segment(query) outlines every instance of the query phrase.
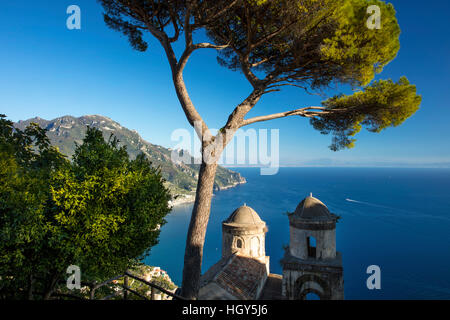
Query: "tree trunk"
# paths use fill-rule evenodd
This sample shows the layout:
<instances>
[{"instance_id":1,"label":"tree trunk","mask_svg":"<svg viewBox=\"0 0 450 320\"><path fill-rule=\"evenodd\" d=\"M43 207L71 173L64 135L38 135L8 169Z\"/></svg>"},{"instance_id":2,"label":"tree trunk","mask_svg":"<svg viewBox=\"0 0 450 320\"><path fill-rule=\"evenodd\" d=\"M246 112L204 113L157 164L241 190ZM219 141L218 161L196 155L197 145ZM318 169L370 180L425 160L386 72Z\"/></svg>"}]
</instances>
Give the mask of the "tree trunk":
<instances>
[{"instance_id":1,"label":"tree trunk","mask_svg":"<svg viewBox=\"0 0 450 320\"><path fill-rule=\"evenodd\" d=\"M45 290L43 299L45 300L49 300L55 289L55 287L58 281L58 274L56 273L51 276L50 281L46 290Z\"/></svg>"},{"instance_id":2,"label":"tree trunk","mask_svg":"<svg viewBox=\"0 0 450 320\"><path fill-rule=\"evenodd\" d=\"M196 196L187 236L184 262L182 286L182 295L187 298L192 299L196 299L198 294L204 243L210 212L211 200L213 193L213 188L217 167L217 163L209 164L202 162L199 173Z\"/></svg>"},{"instance_id":3,"label":"tree trunk","mask_svg":"<svg viewBox=\"0 0 450 320\"><path fill-rule=\"evenodd\" d=\"M29 279L28 296L28 300L34 300L33 292L34 280L32 273L31 275L30 273L28 281Z\"/></svg>"}]
</instances>

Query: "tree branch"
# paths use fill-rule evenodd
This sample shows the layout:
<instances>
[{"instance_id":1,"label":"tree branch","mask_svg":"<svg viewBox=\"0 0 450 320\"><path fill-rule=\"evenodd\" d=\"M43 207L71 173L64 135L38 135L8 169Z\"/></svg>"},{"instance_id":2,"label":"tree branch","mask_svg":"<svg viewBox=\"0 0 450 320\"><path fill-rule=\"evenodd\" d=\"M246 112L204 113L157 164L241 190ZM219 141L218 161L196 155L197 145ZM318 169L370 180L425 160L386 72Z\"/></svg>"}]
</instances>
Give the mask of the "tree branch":
<instances>
[{"instance_id":1,"label":"tree branch","mask_svg":"<svg viewBox=\"0 0 450 320\"><path fill-rule=\"evenodd\" d=\"M287 24L283 26L277 30L269 34L268 34L249 46L249 51L262 45L276 36L282 32L286 30L296 22L297 21L294 21L289 24Z\"/></svg>"},{"instance_id":2,"label":"tree branch","mask_svg":"<svg viewBox=\"0 0 450 320\"><path fill-rule=\"evenodd\" d=\"M230 9L237 3L241 0L235 0L231 2L221 10L213 15L210 15L207 20L203 21L198 22L200 23L196 23L192 26L195 28L199 28L198 27L204 26L212 22L217 19L224 14ZM209 11L214 11L215 8L211 10Z\"/></svg>"},{"instance_id":3,"label":"tree branch","mask_svg":"<svg viewBox=\"0 0 450 320\"><path fill-rule=\"evenodd\" d=\"M198 43L194 45L193 44L194 50L199 49L206 48L211 49L222 50L230 46L230 43L223 45L216 45L209 43Z\"/></svg>"},{"instance_id":4,"label":"tree branch","mask_svg":"<svg viewBox=\"0 0 450 320\"><path fill-rule=\"evenodd\" d=\"M177 17L173 10L171 6L169 6L170 14L172 22L174 29L174 33L173 37L170 37L169 40L170 42L174 42L177 41L180 34L180 30L177 21Z\"/></svg>"},{"instance_id":5,"label":"tree branch","mask_svg":"<svg viewBox=\"0 0 450 320\"><path fill-rule=\"evenodd\" d=\"M242 127L253 123L271 120L296 115L304 117L313 117L321 115L331 113L328 111L324 111L327 109L324 107L310 106L312 107L306 107L294 110L268 115L254 117L249 119L244 119L240 127Z\"/></svg>"},{"instance_id":6,"label":"tree branch","mask_svg":"<svg viewBox=\"0 0 450 320\"><path fill-rule=\"evenodd\" d=\"M169 38L167 34L164 30L160 30L154 27L148 20L143 11L139 13L144 17L144 20L147 28L154 37L159 40L166 54L171 70L176 93L189 124L195 128L198 135L203 142L203 137L211 136L209 129L196 109L191 100L186 87L183 77L183 69L190 55L194 49L192 42L192 31L189 24L190 16L189 6L186 11L185 22L185 34L186 44L185 49L179 61L178 61L171 44L173 37ZM202 124L199 127L198 124Z\"/></svg>"},{"instance_id":7,"label":"tree branch","mask_svg":"<svg viewBox=\"0 0 450 320\"><path fill-rule=\"evenodd\" d=\"M249 96L238 105L229 116L227 122L223 128L223 129L228 130L236 130L241 127L243 122L246 115L257 103L263 94L265 90L257 88L252 91Z\"/></svg>"},{"instance_id":8,"label":"tree branch","mask_svg":"<svg viewBox=\"0 0 450 320\"><path fill-rule=\"evenodd\" d=\"M280 83L267 86L267 89L270 89L265 91L265 93L267 93L276 91L280 91L279 88L285 86L292 86L298 88L303 89L307 94L320 96L320 94L315 92L310 92L306 86L303 86L299 84L287 82L288 83Z\"/></svg>"}]
</instances>

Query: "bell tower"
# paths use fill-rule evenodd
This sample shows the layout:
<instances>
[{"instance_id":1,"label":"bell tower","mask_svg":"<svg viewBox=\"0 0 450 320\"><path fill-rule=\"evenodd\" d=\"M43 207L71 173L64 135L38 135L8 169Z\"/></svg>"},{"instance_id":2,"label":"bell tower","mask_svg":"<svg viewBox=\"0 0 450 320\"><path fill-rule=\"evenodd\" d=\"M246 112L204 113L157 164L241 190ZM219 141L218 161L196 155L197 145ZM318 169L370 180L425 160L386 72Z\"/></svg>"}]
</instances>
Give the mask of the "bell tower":
<instances>
[{"instance_id":1,"label":"bell tower","mask_svg":"<svg viewBox=\"0 0 450 320\"><path fill-rule=\"evenodd\" d=\"M283 296L288 299L306 299L311 292L323 300L339 300L344 299L342 258L340 252L336 252L336 215L330 213L327 207L319 200L311 195L300 202L295 211L289 215L290 235L290 243L281 262L283 267L283 281L282 286Z\"/></svg>"},{"instance_id":2,"label":"bell tower","mask_svg":"<svg viewBox=\"0 0 450 320\"><path fill-rule=\"evenodd\" d=\"M261 220L258 214L250 207L243 205L234 211L227 220L223 222L222 227L223 232L222 249L222 257L224 258L232 255L236 253L249 257L263 260L264 262L266 259L265 246L265 233L267 232L267 228L265 222Z\"/></svg>"}]
</instances>

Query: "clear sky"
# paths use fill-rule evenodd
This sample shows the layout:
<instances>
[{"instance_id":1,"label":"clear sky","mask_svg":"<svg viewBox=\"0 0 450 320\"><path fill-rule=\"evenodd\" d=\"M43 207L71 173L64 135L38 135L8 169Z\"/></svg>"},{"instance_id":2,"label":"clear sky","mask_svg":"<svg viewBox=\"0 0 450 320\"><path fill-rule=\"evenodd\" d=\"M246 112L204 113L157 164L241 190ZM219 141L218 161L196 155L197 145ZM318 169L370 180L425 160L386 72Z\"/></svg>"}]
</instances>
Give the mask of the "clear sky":
<instances>
[{"instance_id":1,"label":"clear sky","mask_svg":"<svg viewBox=\"0 0 450 320\"><path fill-rule=\"evenodd\" d=\"M3 1L0 5L0 112L15 122L37 116L48 120L65 115L77 116L95 114L106 115L126 127L137 130L147 141L169 147L177 144L169 138L174 129L189 127L176 97L170 77L168 64L158 43L149 37L149 50L144 53L134 51L124 36L106 27L102 17L102 8L94 0L42 0L30 1ZM292 117L256 124L253 128L280 129L280 164L296 165L320 159L371 164L380 162L425 164L437 162L450 162L450 87L448 82L450 71L450 2L441 0L420 1L412 0L393 0L401 30L401 48L396 59L389 64L377 78L391 78L396 81L404 74L416 86L423 99L421 109L400 127L387 129L378 135L361 130L355 149L336 152L327 149L332 137L322 135L313 129L306 118ZM250 92L250 87L242 74L217 66L214 50L198 50L191 59L185 73L185 79L193 101L211 128L221 128L233 108ZM297 89L291 89L268 95L251 111L250 116L286 111L296 107L319 104L324 98L308 95ZM67 6L77 4L81 9L81 30L66 29Z\"/></svg>"}]
</instances>

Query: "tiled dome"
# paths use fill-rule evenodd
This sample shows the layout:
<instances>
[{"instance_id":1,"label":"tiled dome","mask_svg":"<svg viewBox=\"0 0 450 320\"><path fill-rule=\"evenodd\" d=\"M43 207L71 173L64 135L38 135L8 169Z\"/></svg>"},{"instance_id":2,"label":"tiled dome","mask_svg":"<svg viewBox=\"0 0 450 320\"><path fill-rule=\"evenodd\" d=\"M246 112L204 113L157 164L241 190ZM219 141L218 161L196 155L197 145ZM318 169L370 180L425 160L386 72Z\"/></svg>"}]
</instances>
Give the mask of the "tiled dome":
<instances>
[{"instance_id":1,"label":"tiled dome","mask_svg":"<svg viewBox=\"0 0 450 320\"><path fill-rule=\"evenodd\" d=\"M297 218L308 220L329 220L334 219L332 215L326 206L326 205L316 198L311 195L301 201L294 212L293 215Z\"/></svg>"},{"instance_id":2,"label":"tiled dome","mask_svg":"<svg viewBox=\"0 0 450 320\"><path fill-rule=\"evenodd\" d=\"M256 212L256 211L252 209L252 208L245 205L243 205L234 211L226 221L224 221L225 224L242 225L257 225L264 224L264 223Z\"/></svg>"}]
</instances>

